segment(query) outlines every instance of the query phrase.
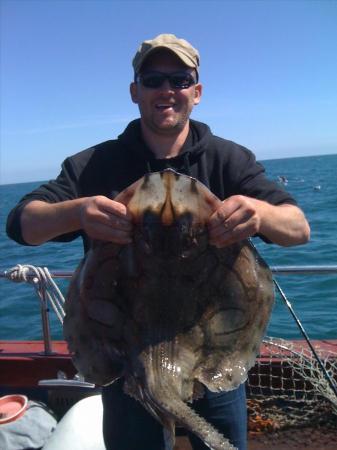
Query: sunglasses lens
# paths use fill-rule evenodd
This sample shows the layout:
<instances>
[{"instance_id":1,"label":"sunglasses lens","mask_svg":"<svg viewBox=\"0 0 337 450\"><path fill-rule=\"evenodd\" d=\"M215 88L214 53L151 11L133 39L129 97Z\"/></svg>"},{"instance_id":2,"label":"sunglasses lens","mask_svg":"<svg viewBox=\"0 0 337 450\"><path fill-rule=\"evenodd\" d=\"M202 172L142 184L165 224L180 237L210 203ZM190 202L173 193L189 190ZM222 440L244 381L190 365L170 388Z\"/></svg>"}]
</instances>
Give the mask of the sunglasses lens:
<instances>
[{"instance_id":1,"label":"sunglasses lens","mask_svg":"<svg viewBox=\"0 0 337 450\"><path fill-rule=\"evenodd\" d=\"M157 73L159 74L146 74L142 75L140 79L144 87L151 88L158 88L164 83L166 76L162 74Z\"/></svg>"},{"instance_id":2,"label":"sunglasses lens","mask_svg":"<svg viewBox=\"0 0 337 450\"><path fill-rule=\"evenodd\" d=\"M195 82L192 76L188 73L182 73L180 74L172 74L170 77L170 83L172 87L180 89L184 89L189 88L192 84L196 83Z\"/></svg>"},{"instance_id":3,"label":"sunglasses lens","mask_svg":"<svg viewBox=\"0 0 337 450\"><path fill-rule=\"evenodd\" d=\"M151 72L145 73L140 75L139 79L143 86L149 88L157 88L161 87L165 80L168 79L171 87L177 89L185 89L196 83L196 82L191 74L183 72L179 72L170 74L168 74L157 72Z\"/></svg>"}]
</instances>

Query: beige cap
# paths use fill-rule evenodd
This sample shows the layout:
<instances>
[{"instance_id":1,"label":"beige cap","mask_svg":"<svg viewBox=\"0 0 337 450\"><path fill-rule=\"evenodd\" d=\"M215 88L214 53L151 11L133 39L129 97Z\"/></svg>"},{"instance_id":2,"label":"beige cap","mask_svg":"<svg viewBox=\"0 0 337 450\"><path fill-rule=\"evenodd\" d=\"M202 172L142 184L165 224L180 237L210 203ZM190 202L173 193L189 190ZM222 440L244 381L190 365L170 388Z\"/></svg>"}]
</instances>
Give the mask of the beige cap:
<instances>
[{"instance_id":1,"label":"beige cap","mask_svg":"<svg viewBox=\"0 0 337 450\"><path fill-rule=\"evenodd\" d=\"M162 48L167 49L173 52L187 67L194 68L197 70L200 62L200 58L199 53L190 43L183 39L178 38L172 34L161 34L151 40L144 41L140 46L134 58L132 63L135 73L138 73L146 58L154 51Z\"/></svg>"}]
</instances>

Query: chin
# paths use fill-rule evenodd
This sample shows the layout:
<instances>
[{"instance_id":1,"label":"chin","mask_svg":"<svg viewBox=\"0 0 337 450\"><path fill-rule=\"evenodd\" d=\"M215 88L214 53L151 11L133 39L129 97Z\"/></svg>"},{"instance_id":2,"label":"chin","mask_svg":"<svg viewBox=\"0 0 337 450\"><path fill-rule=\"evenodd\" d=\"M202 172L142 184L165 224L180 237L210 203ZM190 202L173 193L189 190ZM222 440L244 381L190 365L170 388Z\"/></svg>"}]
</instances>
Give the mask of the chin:
<instances>
[{"instance_id":1,"label":"chin","mask_svg":"<svg viewBox=\"0 0 337 450\"><path fill-rule=\"evenodd\" d=\"M155 125L158 129L167 130L171 130L175 129L181 131L184 127L186 123L181 123L180 121L174 120L167 120L159 122L159 121L155 123Z\"/></svg>"}]
</instances>

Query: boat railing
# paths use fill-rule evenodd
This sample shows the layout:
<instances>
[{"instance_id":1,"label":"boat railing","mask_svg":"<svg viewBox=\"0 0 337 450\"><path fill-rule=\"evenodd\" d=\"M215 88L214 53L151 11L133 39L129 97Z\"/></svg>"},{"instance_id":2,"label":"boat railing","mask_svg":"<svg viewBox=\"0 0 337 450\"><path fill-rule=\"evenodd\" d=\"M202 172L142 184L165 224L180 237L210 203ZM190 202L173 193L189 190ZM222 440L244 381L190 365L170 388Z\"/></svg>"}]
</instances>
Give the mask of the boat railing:
<instances>
[{"instance_id":1,"label":"boat railing","mask_svg":"<svg viewBox=\"0 0 337 450\"><path fill-rule=\"evenodd\" d=\"M37 294L40 299L41 311L41 317L44 346L44 354L49 355L53 354L52 343L52 338L50 329L49 312L51 305L61 324L65 314L63 308L64 302L64 298L60 290L53 279L71 279L74 271L50 271L44 267L43 268L29 265L22 266L18 265L11 269L0 272L0 279L4 278L14 282L25 282L33 285ZM301 266L293 265L285 266L272 266L270 267L274 277L274 283L293 315L295 314L291 309L291 305L276 280L274 276L283 275L316 275L337 274L337 265L305 265Z\"/></svg>"}]
</instances>

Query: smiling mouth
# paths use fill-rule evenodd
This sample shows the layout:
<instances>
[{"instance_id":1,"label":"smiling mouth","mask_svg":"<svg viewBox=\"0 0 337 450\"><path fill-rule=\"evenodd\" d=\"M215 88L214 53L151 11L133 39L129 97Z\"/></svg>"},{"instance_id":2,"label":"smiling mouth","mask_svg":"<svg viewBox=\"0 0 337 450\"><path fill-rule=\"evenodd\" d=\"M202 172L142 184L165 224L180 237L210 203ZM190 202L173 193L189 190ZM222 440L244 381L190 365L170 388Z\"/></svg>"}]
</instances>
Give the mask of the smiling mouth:
<instances>
[{"instance_id":1,"label":"smiling mouth","mask_svg":"<svg viewBox=\"0 0 337 450\"><path fill-rule=\"evenodd\" d=\"M155 105L156 109L161 110L167 110L172 109L173 111L175 104L169 104L159 103Z\"/></svg>"}]
</instances>

